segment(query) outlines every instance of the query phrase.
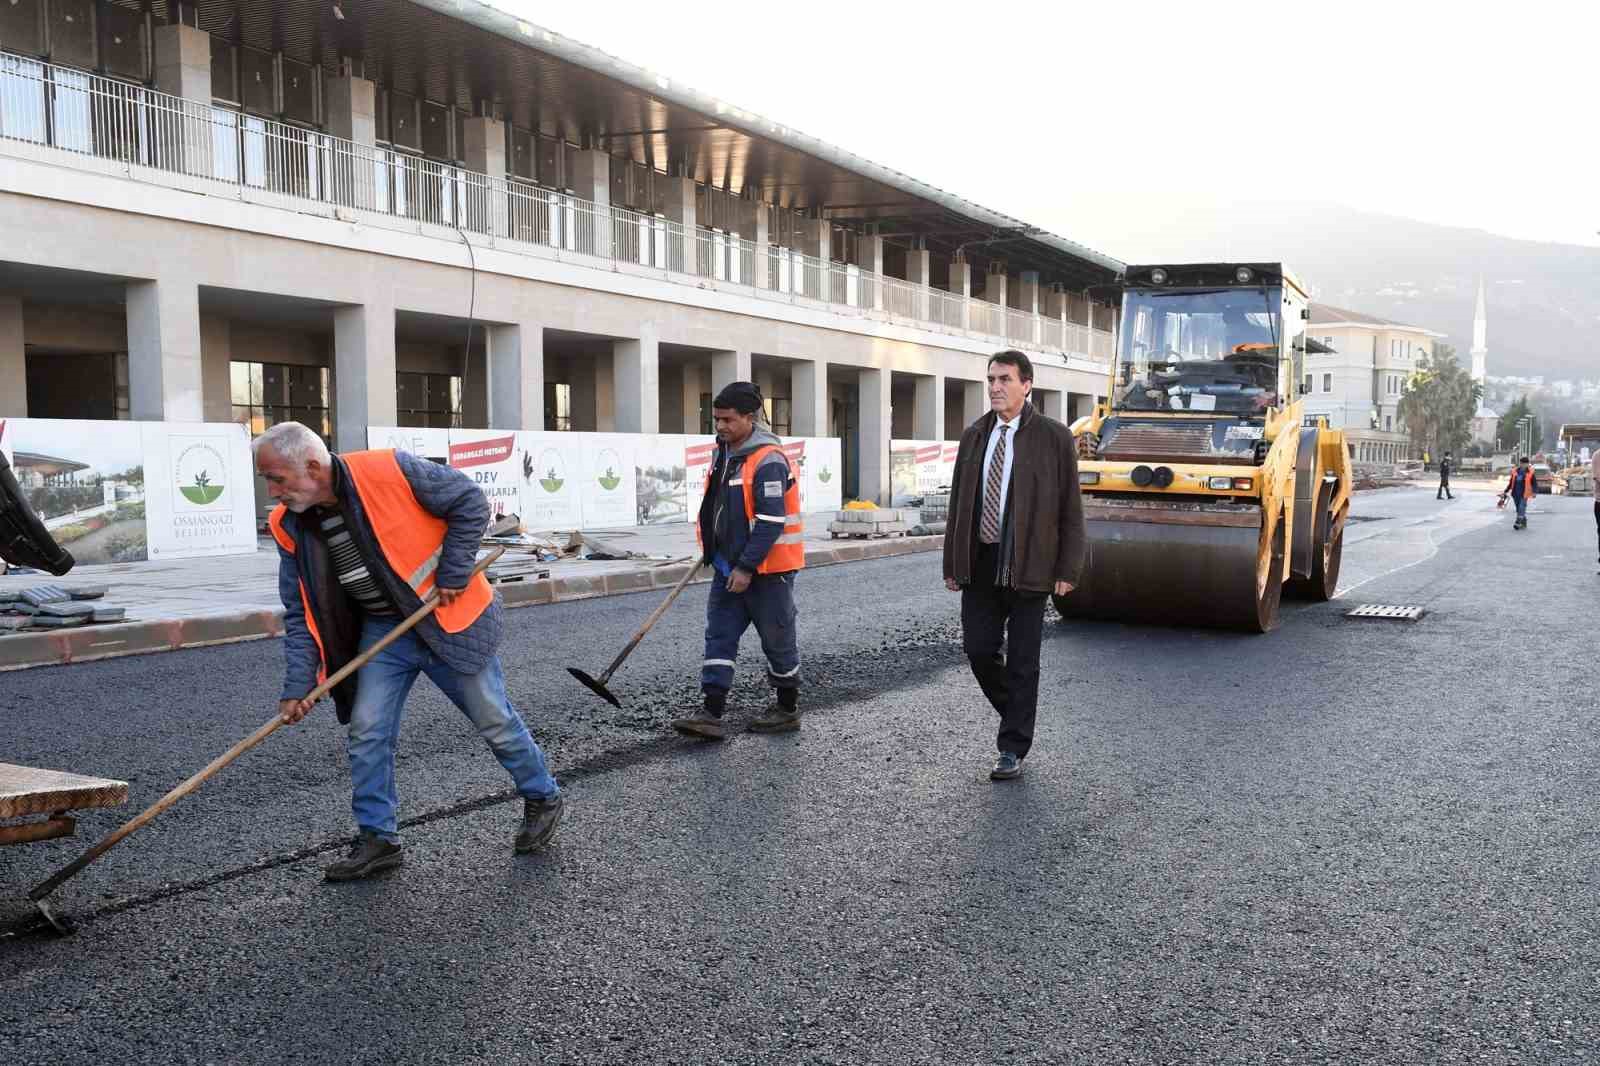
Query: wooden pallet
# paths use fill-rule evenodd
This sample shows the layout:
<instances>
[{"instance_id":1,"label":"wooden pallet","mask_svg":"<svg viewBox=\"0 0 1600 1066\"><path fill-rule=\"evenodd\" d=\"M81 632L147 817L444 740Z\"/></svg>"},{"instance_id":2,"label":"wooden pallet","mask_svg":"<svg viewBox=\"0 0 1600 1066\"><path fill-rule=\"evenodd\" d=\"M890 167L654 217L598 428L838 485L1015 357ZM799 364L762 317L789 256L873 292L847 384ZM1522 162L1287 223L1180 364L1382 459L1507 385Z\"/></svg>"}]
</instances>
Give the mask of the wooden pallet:
<instances>
[{"instance_id":1,"label":"wooden pallet","mask_svg":"<svg viewBox=\"0 0 1600 1066\"><path fill-rule=\"evenodd\" d=\"M115 807L127 802L127 783L11 764L0 763L0 819L24 819L44 814L42 819L25 820L17 824L0 825L0 845L27 843L73 835L76 821L66 813L72 810Z\"/></svg>"}]
</instances>

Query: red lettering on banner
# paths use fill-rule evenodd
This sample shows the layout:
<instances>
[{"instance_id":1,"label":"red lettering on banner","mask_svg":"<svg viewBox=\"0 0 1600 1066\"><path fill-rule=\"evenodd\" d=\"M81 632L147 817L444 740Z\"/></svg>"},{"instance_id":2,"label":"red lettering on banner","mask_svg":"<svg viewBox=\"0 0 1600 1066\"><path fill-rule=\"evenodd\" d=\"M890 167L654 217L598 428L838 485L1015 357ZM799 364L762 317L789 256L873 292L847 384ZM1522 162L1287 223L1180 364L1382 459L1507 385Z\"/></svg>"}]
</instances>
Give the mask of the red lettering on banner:
<instances>
[{"instance_id":1,"label":"red lettering on banner","mask_svg":"<svg viewBox=\"0 0 1600 1066\"><path fill-rule=\"evenodd\" d=\"M686 446L685 454L687 467L710 465L716 448L716 444L703 444Z\"/></svg>"},{"instance_id":2,"label":"red lettering on banner","mask_svg":"<svg viewBox=\"0 0 1600 1066\"><path fill-rule=\"evenodd\" d=\"M449 465L459 468L500 463L510 458L515 446L515 435L461 444L451 444L449 448Z\"/></svg>"},{"instance_id":3,"label":"red lettering on banner","mask_svg":"<svg viewBox=\"0 0 1600 1066\"><path fill-rule=\"evenodd\" d=\"M941 445L936 444L919 448L916 453L916 461L919 463L939 462L943 449Z\"/></svg>"}]
</instances>

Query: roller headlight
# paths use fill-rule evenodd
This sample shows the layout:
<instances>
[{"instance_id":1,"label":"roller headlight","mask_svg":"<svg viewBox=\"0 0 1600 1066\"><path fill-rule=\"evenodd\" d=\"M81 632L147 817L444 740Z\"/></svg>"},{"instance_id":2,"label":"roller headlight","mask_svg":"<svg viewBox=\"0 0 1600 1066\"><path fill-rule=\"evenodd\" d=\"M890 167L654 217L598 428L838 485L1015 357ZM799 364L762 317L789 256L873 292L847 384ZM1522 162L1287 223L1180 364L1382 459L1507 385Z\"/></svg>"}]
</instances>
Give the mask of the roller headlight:
<instances>
[{"instance_id":1,"label":"roller headlight","mask_svg":"<svg viewBox=\"0 0 1600 1066\"><path fill-rule=\"evenodd\" d=\"M1253 272L1247 267L1241 266L1236 269L1234 277L1237 283L1242 284L1249 284L1254 278Z\"/></svg>"},{"instance_id":2,"label":"roller headlight","mask_svg":"<svg viewBox=\"0 0 1600 1066\"><path fill-rule=\"evenodd\" d=\"M1132 470L1130 476L1133 484L1141 488L1150 486L1154 479L1154 472L1149 466L1139 465Z\"/></svg>"},{"instance_id":3,"label":"roller headlight","mask_svg":"<svg viewBox=\"0 0 1600 1066\"><path fill-rule=\"evenodd\" d=\"M1164 489L1168 487L1173 483L1174 477L1173 471L1169 468L1164 466L1156 468L1153 472L1153 481L1156 487Z\"/></svg>"},{"instance_id":4,"label":"roller headlight","mask_svg":"<svg viewBox=\"0 0 1600 1066\"><path fill-rule=\"evenodd\" d=\"M1168 274L1166 270L1162 268L1156 268L1151 271L1149 276L1152 284L1157 285L1164 285L1168 279Z\"/></svg>"},{"instance_id":5,"label":"roller headlight","mask_svg":"<svg viewBox=\"0 0 1600 1066\"><path fill-rule=\"evenodd\" d=\"M1097 471L1079 471L1079 481L1080 485L1098 485L1100 481L1100 473Z\"/></svg>"},{"instance_id":6,"label":"roller headlight","mask_svg":"<svg viewBox=\"0 0 1600 1066\"><path fill-rule=\"evenodd\" d=\"M1225 491L1229 490L1233 487L1234 479L1227 476L1208 477L1207 483L1207 487L1212 490Z\"/></svg>"}]
</instances>

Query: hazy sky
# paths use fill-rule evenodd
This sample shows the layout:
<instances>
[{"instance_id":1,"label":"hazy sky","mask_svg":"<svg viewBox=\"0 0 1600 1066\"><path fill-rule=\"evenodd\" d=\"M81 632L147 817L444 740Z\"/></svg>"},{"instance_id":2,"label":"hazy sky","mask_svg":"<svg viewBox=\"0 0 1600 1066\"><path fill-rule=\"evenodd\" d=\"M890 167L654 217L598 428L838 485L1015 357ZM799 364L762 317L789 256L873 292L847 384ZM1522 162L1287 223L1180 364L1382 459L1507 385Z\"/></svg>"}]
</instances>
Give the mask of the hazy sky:
<instances>
[{"instance_id":1,"label":"hazy sky","mask_svg":"<svg viewBox=\"0 0 1600 1066\"><path fill-rule=\"evenodd\" d=\"M1405 0L1304 3L996 3L920 4L813 0L793 8L711 2L568 4L488 0L534 22L1000 211L1116 255L1119 212L1136 209L1127 193L1206 198L1262 195L1317 200L1523 238L1600 245L1600 193L1593 72L1600 39L1600 8L1584 3L1463 4Z\"/></svg>"}]
</instances>

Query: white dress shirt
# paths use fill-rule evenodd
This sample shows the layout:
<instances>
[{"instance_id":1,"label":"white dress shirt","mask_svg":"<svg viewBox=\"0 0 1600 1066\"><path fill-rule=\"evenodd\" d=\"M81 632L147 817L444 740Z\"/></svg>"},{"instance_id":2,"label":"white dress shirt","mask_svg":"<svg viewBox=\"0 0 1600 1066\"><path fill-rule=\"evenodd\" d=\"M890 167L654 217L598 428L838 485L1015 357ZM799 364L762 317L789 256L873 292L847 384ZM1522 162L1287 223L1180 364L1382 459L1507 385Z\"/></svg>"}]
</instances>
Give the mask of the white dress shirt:
<instances>
[{"instance_id":1,"label":"white dress shirt","mask_svg":"<svg viewBox=\"0 0 1600 1066\"><path fill-rule=\"evenodd\" d=\"M1020 423L1021 411L1010 422L1002 421L997 414L995 425L989 437L981 470L978 497L980 504L980 522L982 504L987 484L988 474L995 449L1000 438L1001 426L1008 427L1006 435L1006 449L1003 468L1000 501L1000 517L1002 522L1012 476L1015 453L1015 441L1016 431Z\"/></svg>"}]
</instances>

